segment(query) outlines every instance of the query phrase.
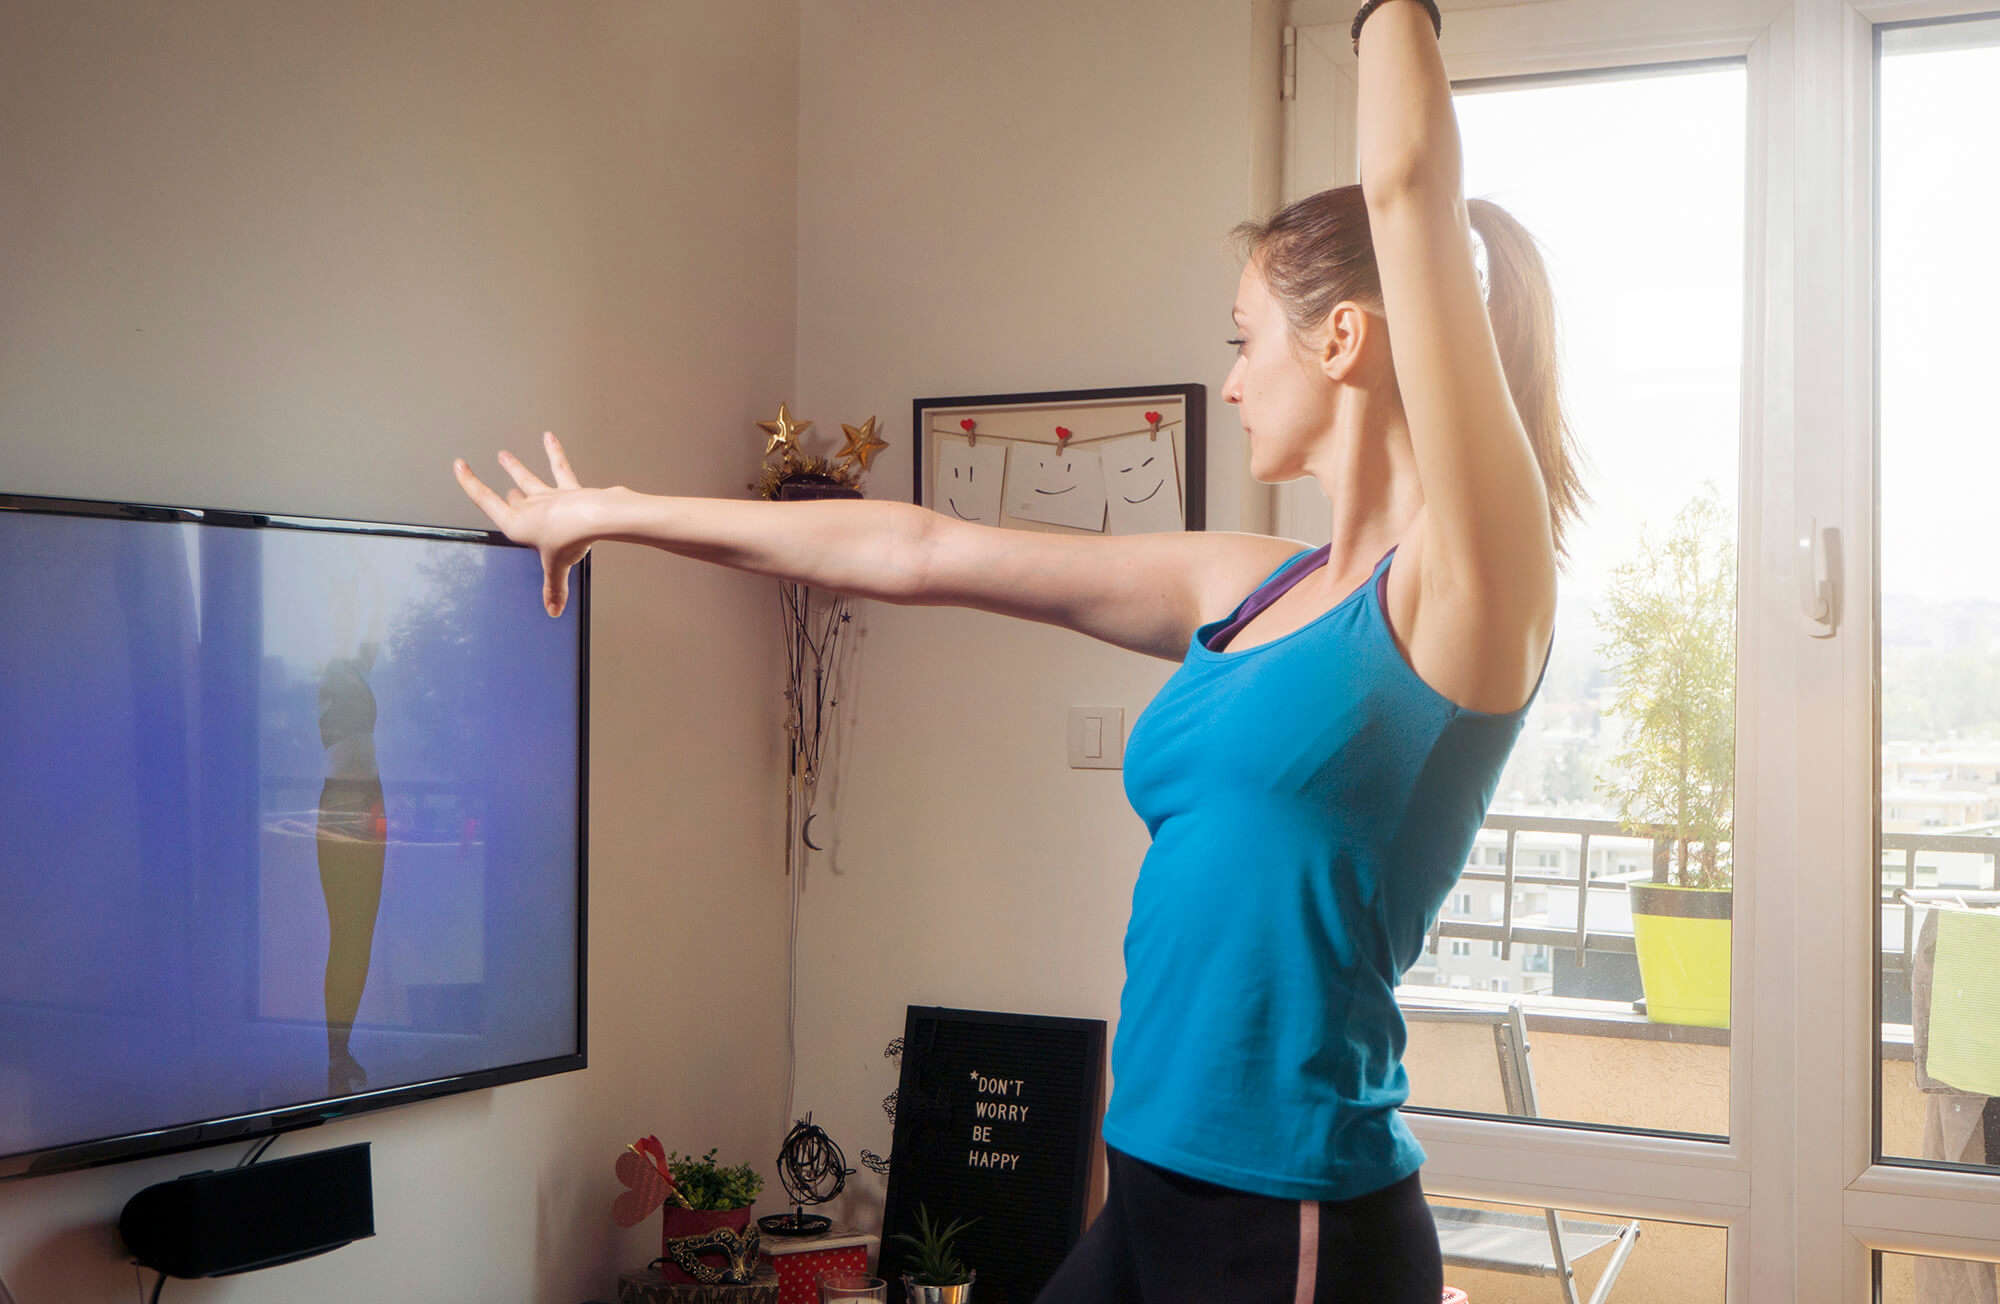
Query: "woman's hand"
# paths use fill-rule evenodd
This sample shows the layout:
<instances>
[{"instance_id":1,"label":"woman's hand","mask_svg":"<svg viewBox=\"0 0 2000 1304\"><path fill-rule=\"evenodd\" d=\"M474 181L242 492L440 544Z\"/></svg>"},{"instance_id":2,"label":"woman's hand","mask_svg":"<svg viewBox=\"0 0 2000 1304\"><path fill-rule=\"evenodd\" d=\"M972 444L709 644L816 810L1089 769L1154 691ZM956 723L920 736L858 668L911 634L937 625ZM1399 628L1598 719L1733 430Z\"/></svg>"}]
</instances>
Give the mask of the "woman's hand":
<instances>
[{"instance_id":1,"label":"woman's hand","mask_svg":"<svg viewBox=\"0 0 2000 1304\"><path fill-rule=\"evenodd\" d=\"M505 449L498 454L499 462L516 483L504 499L480 480L463 459L456 459L452 467L462 489L510 540L537 548L544 570L544 604L551 618L560 616L568 597L568 570L586 556L596 536L592 532L595 497L604 491L581 487L556 436L545 432L543 439L556 485L550 487Z\"/></svg>"}]
</instances>

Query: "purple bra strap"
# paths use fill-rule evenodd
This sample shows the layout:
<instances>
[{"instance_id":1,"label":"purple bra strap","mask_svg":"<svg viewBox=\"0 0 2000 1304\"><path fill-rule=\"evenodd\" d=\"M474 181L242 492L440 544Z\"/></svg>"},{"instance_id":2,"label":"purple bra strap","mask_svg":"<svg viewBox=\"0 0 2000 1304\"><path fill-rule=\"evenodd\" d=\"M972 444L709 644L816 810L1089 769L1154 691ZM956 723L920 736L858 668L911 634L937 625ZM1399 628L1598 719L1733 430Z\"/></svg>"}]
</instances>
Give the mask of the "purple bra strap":
<instances>
[{"instance_id":1,"label":"purple bra strap","mask_svg":"<svg viewBox=\"0 0 2000 1304\"><path fill-rule=\"evenodd\" d=\"M1330 545L1324 545L1302 557L1268 581L1245 600L1236 617L1210 637L1206 645L1212 651L1222 651L1236 634L1254 618L1313 571L1326 564L1330 556Z\"/></svg>"}]
</instances>

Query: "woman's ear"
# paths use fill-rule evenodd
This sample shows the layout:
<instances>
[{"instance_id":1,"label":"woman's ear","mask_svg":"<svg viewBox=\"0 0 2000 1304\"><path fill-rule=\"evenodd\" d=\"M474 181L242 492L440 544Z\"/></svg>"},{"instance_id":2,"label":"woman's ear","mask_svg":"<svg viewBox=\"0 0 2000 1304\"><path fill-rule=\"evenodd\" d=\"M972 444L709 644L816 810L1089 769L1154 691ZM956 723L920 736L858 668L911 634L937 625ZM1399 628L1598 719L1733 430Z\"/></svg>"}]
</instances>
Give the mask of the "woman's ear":
<instances>
[{"instance_id":1,"label":"woman's ear","mask_svg":"<svg viewBox=\"0 0 2000 1304\"><path fill-rule=\"evenodd\" d=\"M1343 300L1332 308L1315 340L1315 361L1322 373L1332 380L1350 383L1357 379L1368 355L1387 347L1386 320L1350 300Z\"/></svg>"}]
</instances>

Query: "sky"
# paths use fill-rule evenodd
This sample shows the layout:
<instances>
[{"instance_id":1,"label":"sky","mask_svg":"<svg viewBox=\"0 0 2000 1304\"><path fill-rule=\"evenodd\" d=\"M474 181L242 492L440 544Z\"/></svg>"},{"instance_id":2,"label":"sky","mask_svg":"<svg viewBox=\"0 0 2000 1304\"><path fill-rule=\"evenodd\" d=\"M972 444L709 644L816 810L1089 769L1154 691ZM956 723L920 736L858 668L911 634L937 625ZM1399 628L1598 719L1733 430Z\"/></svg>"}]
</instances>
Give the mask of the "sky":
<instances>
[{"instance_id":1,"label":"sky","mask_svg":"<svg viewBox=\"0 0 2000 1304\"><path fill-rule=\"evenodd\" d=\"M1713 481L1732 511L1738 491L1744 247L1746 77L1741 67L1666 76L1459 94L1456 103L1464 149L1466 195L1493 200L1518 218L1541 245L1554 293L1564 407L1585 459L1586 487L1593 500L1574 529L1565 594L1579 598L1602 592L1611 568L1636 552L1642 523L1656 538L1705 480Z\"/></svg>"}]
</instances>

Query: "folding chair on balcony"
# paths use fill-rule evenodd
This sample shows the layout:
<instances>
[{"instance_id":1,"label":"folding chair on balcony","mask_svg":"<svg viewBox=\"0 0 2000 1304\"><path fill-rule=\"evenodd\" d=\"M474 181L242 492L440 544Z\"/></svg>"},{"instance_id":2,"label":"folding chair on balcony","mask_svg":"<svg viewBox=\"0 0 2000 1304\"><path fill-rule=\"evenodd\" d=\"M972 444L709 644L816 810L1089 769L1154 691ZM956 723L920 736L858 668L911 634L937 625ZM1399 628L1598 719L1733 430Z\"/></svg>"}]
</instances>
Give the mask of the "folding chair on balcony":
<instances>
[{"instance_id":1,"label":"folding chair on balcony","mask_svg":"<svg viewBox=\"0 0 2000 1304\"><path fill-rule=\"evenodd\" d=\"M1563 1304L1579 1304L1573 1264L1603 1248L1615 1246L1588 1304L1603 1304L1640 1235L1640 1221L1604 1222L1564 1216L1549 1207L1538 1214L1462 1207L1430 1201L1445 1264L1451 1266L1557 1278ZM1491 1025L1507 1113L1523 1118L1539 1118L1521 1002L1512 1000L1506 1007L1405 1003L1402 1007L1406 1022L1470 1023Z\"/></svg>"}]
</instances>

